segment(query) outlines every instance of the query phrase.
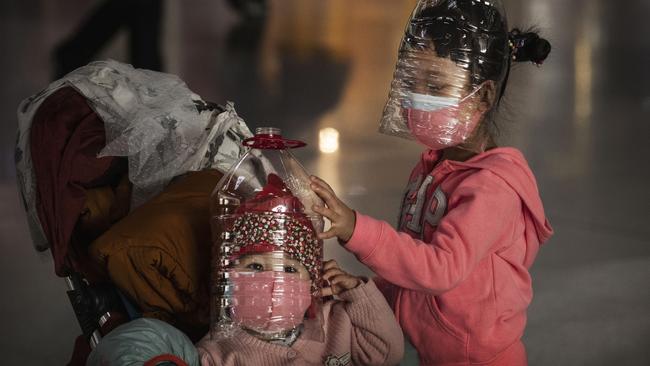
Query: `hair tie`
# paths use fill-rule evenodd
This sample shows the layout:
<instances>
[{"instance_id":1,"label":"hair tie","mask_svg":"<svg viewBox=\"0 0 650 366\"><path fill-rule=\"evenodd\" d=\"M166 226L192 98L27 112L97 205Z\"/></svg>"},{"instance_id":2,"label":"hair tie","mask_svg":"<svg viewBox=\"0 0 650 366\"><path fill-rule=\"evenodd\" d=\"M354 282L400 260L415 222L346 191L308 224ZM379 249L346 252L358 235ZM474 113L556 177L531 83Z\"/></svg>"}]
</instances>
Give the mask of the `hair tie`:
<instances>
[{"instance_id":1,"label":"hair tie","mask_svg":"<svg viewBox=\"0 0 650 366\"><path fill-rule=\"evenodd\" d=\"M538 66L542 64L550 52L551 46L549 42L541 37L534 31L522 32L516 28L508 33L508 43L510 48L511 60L515 62L521 62L530 61Z\"/></svg>"},{"instance_id":2,"label":"hair tie","mask_svg":"<svg viewBox=\"0 0 650 366\"><path fill-rule=\"evenodd\" d=\"M526 42L525 37L521 37L521 31L517 28L515 28L508 33L508 42L510 50L511 59L514 61L517 61L517 56L518 50L524 47Z\"/></svg>"}]
</instances>

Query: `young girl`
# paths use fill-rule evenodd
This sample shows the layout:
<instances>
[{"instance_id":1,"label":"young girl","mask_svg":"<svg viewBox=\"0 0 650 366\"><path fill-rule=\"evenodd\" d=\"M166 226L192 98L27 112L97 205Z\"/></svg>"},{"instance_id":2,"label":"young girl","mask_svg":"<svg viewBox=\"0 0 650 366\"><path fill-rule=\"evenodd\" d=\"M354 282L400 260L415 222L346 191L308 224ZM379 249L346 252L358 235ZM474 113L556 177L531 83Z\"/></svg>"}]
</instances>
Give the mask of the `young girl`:
<instances>
[{"instance_id":1,"label":"young girl","mask_svg":"<svg viewBox=\"0 0 650 366\"><path fill-rule=\"evenodd\" d=\"M493 114L504 91L512 62L531 61L540 65L550 51L550 45L533 32L508 31L503 11L495 1L471 0L432 0L420 2L414 11L401 46L392 88L382 121L382 132L413 138L427 147L410 176L397 230L382 222L352 210L339 200L328 184L312 176L312 188L328 206L312 208L331 220L331 229L320 235L322 239L337 237L344 247L380 276L376 283L392 307L403 330L417 350L422 365L527 365L526 354L521 338L526 324L526 312L532 297L530 268L542 243L550 237L553 231L546 220L534 177L522 154L517 149L495 146Z\"/></svg>"},{"instance_id":2,"label":"young girl","mask_svg":"<svg viewBox=\"0 0 650 366\"><path fill-rule=\"evenodd\" d=\"M319 240L311 223L304 214L290 213L292 206L301 204L278 179L269 179L269 184L250 201L243 204L232 226L232 240L235 244L229 252L227 277L231 285L226 290L224 311L235 326L233 331L208 335L198 345L202 365L320 365L333 366L356 365L397 365L403 356L403 336L390 308L372 280L366 280L347 274L339 268L335 261L328 261L322 264ZM318 282L321 278L328 283L319 295L329 298L335 295L338 299L330 299L319 306L314 306L312 294L320 288Z\"/></svg>"}]
</instances>

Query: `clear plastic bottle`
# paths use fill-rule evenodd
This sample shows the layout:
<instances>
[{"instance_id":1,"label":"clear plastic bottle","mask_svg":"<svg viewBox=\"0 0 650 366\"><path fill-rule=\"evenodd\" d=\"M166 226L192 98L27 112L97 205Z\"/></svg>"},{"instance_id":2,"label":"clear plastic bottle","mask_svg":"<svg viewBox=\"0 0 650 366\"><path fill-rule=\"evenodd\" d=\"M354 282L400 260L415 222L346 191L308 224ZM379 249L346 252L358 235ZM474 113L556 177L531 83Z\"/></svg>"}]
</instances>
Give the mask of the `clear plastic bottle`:
<instances>
[{"instance_id":1,"label":"clear plastic bottle","mask_svg":"<svg viewBox=\"0 0 650 366\"><path fill-rule=\"evenodd\" d=\"M289 149L305 146L303 142L282 138L279 128L257 128L255 137L243 141L250 149L218 183L211 196L211 222L213 245L212 255L211 298L211 335L213 339L232 336L240 329L267 340L281 339L300 331L315 339L322 335L322 321L320 317L320 290L323 247L317 236L323 229L323 218L312 211L312 205L324 203L310 188L309 175Z\"/></svg>"}]
</instances>

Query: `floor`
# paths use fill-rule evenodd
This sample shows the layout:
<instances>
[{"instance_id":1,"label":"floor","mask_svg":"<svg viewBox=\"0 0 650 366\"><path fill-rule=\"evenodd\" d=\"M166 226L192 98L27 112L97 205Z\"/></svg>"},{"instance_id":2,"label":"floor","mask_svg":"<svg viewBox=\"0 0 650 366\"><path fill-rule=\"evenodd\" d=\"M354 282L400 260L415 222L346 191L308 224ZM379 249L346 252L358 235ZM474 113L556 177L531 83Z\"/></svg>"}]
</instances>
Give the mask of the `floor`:
<instances>
[{"instance_id":1,"label":"floor","mask_svg":"<svg viewBox=\"0 0 650 366\"><path fill-rule=\"evenodd\" d=\"M546 210L557 233L542 249L532 270L535 293L525 337L530 365L650 365L650 164L650 43L645 35L650 34L650 2L643 0L616 2L601 0L506 0L511 25L536 25L554 46L550 57L543 66L521 65L513 72L502 113L502 144L516 146L525 153L537 177ZM286 134L311 143L298 154L310 171L329 181L351 207L394 224L405 180L421 149L415 143L377 134L378 121L387 94L400 37L415 0L271 0L265 22L245 27L223 1L165 2L162 37L164 70L181 76L196 93L218 103L231 99L252 128L270 124L283 128ZM65 364L79 329L67 300L63 281L54 275L49 254L32 250L25 219L16 191L13 152L16 127L15 113L18 102L46 86L54 73L50 55L54 45L69 34L96 2L28 0L0 3L0 68L2 75L0 90L0 283L1 354L6 365ZM341 133L340 149L331 155L318 152L318 130L331 126ZM336 257L351 273L369 273L335 243L328 243L326 255ZM98 55L126 61L126 37L121 33ZM410 348L402 364L417 364L415 352Z\"/></svg>"}]
</instances>

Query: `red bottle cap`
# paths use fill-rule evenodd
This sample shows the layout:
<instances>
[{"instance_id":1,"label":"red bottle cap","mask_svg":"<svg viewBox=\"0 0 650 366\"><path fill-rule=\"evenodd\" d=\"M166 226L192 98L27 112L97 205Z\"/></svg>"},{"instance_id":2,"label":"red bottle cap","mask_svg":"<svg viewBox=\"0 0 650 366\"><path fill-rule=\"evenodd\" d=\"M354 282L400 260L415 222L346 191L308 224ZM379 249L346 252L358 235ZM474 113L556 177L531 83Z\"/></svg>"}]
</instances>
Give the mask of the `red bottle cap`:
<instances>
[{"instance_id":1,"label":"red bottle cap","mask_svg":"<svg viewBox=\"0 0 650 366\"><path fill-rule=\"evenodd\" d=\"M250 147L260 149L273 149L277 150L284 149L292 149L306 146L306 143L298 140L294 140L286 139L282 137L280 129L271 127L265 127L261 128L257 128L255 136L242 141L244 145Z\"/></svg>"}]
</instances>

